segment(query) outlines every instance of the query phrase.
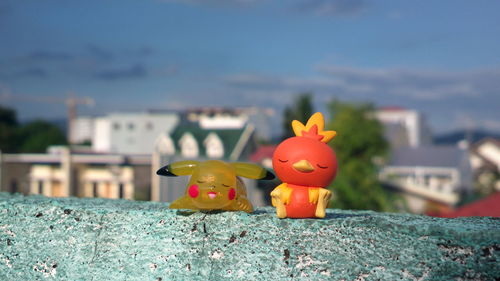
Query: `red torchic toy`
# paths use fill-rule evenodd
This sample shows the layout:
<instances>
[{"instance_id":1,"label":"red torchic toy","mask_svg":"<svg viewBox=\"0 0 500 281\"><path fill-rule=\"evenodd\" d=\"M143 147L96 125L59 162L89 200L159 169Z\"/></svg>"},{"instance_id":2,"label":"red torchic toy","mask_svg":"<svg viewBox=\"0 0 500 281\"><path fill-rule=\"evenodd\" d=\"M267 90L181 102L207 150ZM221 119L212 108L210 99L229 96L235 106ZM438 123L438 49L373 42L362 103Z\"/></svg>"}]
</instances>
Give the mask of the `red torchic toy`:
<instances>
[{"instance_id":1,"label":"red torchic toy","mask_svg":"<svg viewBox=\"0 0 500 281\"><path fill-rule=\"evenodd\" d=\"M284 140L276 149L273 156L273 167L277 176L283 183L275 188L271 193L272 203L275 207L279 218L324 218L327 205L332 193L326 188L335 177L337 169L337 162L335 152L326 144L336 135L336 131L324 131L324 116L318 112L312 115L305 126L295 119L292 123L292 127L296 136Z\"/></svg>"}]
</instances>

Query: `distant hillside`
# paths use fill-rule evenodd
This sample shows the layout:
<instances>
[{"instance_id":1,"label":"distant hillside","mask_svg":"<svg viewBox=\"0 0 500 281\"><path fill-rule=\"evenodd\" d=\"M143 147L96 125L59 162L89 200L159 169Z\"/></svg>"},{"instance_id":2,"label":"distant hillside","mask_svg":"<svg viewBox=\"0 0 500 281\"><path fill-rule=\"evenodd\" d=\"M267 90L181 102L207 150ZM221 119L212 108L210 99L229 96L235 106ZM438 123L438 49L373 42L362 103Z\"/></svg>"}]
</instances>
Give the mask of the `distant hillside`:
<instances>
[{"instance_id":1,"label":"distant hillside","mask_svg":"<svg viewBox=\"0 0 500 281\"><path fill-rule=\"evenodd\" d=\"M461 140L468 138L473 143L487 137L498 138L500 139L500 132L493 132L482 130L473 130L471 131L459 130L456 131L440 135L434 137L433 140L435 144L445 145L446 144L455 144Z\"/></svg>"}]
</instances>

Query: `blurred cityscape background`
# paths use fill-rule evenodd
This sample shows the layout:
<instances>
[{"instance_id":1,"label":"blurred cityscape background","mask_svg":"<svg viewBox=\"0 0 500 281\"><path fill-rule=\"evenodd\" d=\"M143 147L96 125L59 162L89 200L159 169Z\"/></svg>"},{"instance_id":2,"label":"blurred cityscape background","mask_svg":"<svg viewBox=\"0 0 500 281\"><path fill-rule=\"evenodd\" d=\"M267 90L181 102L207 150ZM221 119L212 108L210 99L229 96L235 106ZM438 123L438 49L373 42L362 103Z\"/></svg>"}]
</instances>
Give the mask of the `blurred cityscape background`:
<instances>
[{"instance_id":1,"label":"blurred cityscape background","mask_svg":"<svg viewBox=\"0 0 500 281\"><path fill-rule=\"evenodd\" d=\"M187 178L159 178L154 171L167 163L184 159L217 159L258 163L270 169L272 153L279 142L292 134L290 124L293 119L304 121L315 111L326 114L328 127L339 133L331 143L339 160L339 174L330 188L335 194L331 207L335 208L417 213L443 217L500 215L500 19L497 15L500 5L498 1L440 1L296 0L281 2L273 0L197 0L19 1L3 0L0 7L0 191L58 197L75 196L170 202L182 194ZM269 205L269 193L279 182L246 181L251 201L257 206Z\"/></svg>"}]
</instances>

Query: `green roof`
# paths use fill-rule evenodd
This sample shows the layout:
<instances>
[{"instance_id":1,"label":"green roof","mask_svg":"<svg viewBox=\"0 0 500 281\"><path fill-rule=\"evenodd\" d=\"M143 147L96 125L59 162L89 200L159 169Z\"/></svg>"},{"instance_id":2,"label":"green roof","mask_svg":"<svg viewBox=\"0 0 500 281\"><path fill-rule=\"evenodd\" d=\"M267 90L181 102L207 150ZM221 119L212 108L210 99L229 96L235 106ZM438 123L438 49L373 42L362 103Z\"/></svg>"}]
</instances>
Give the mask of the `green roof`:
<instances>
[{"instance_id":1,"label":"green roof","mask_svg":"<svg viewBox=\"0 0 500 281\"><path fill-rule=\"evenodd\" d=\"M176 151L180 151L180 146L179 141L186 133L190 133L196 140L198 145L199 152L199 156L207 156L205 147L203 143L209 134L213 133L217 135L223 143L224 153L223 158L228 158L234 150L237 144L246 128L236 129L204 129L196 125L191 125L181 124L172 132L171 137L174 143Z\"/></svg>"}]
</instances>

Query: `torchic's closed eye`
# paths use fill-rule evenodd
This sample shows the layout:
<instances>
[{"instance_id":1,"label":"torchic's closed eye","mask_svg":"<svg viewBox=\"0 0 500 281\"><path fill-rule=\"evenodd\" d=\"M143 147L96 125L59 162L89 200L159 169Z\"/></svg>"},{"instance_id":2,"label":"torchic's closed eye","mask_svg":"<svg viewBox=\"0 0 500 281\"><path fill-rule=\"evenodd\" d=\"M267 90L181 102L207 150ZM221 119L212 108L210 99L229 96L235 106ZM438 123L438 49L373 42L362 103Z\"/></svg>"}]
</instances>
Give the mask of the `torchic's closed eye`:
<instances>
[{"instance_id":1,"label":"torchic's closed eye","mask_svg":"<svg viewBox=\"0 0 500 281\"><path fill-rule=\"evenodd\" d=\"M336 136L336 131L326 130L324 116L318 111L312 115L305 123L297 120L292 121L292 127L294 135L284 140L273 149L271 162L276 175L282 182L271 192L272 204L276 209L277 218L324 218L329 201L332 195L328 188L336 175L337 163L335 152L327 143Z\"/></svg>"}]
</instances>

